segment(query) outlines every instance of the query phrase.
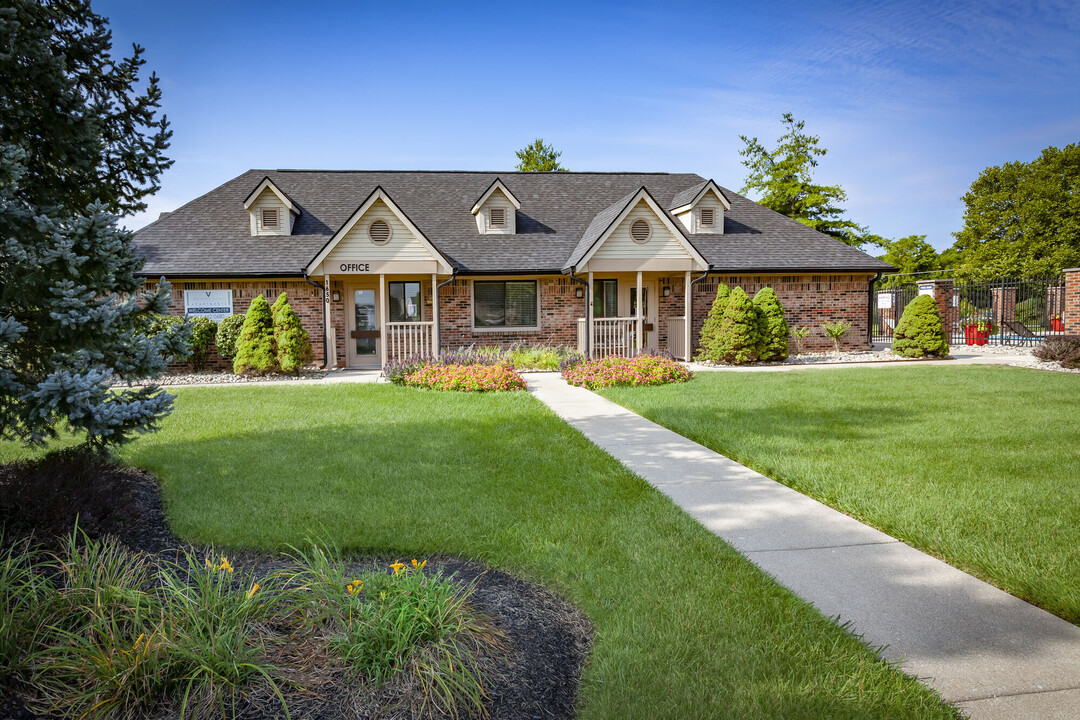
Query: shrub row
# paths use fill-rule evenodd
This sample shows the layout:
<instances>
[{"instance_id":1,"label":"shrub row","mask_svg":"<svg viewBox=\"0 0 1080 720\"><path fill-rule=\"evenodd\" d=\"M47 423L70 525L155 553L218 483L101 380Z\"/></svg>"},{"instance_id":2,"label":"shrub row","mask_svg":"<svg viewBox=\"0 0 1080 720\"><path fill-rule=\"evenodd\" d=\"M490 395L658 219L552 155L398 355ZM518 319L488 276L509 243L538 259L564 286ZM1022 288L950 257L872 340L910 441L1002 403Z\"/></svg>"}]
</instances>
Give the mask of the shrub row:
<instances>
[{"instance_id":1,"label":"shrub row","mask_svg":"<svg viewBox=\"0 0 1080 720\"><path fill-rule=\"evenodd\" d=\"M477 658L483 649L497 647L498 632L467 604L473 589L424 571L424 563L394 563L388 571L351 574L336 554L315 544L305 551L293 550L292 564L257 579L218 554L181 553L177 561L135 553L112 541L96 542L75 533L57 555L45 555L24 543L10 546L0 558L0 599L4 612L0 628L0 695L16 693L33 712L52 717L210 717L280 706L288 716L288 696L317 694L328 678L344 711L357 678L366 692L401 674L404 686L424 687L423 704L453 716L482 714L485 681Z\"/></svg>"},{"instance_id":2,"label":"shrub row","mask_svg":"<svg viewBox=\"0 0 1080 720\"><path fill-rule=\"evenodd\" d=\"M261 293L253 300L246 314L237 340L233 367L235 374L265 374L271 372L283 372L299 374L302 367L311 361L313 355L310 339L299 318L288 302L286 293L282 292L273 305L269 305Z\"/></svg>"},{"instance_id":3,"label":"shrub row","mask_svg":"<svg viewBox=\"0 0 1080 720\"><path fill-rule=\"evenodd\" d=\"M648 386L687 381L692 377L692 373L673 359L655 355L640 355L632 358L613 356L595 360L578 362L571 364L563 370L563 376L569 384L594 389L623 386Z\"/></svg>"},{"instance_id":4,"label":"shrub row","mask_svg":"<svg viewBox=\"0 0 1080 720\"><path fill-rule=\"evenodd\" d=\"M761 288L752 300L741 287L731 288L720 282L713 304L707 316L702 330L698 358L718 363L741 364L757 361L782 361L788 357L788 341L789 329L784 316L782 306L772 287Z\"/></svg>"}]
</instances>

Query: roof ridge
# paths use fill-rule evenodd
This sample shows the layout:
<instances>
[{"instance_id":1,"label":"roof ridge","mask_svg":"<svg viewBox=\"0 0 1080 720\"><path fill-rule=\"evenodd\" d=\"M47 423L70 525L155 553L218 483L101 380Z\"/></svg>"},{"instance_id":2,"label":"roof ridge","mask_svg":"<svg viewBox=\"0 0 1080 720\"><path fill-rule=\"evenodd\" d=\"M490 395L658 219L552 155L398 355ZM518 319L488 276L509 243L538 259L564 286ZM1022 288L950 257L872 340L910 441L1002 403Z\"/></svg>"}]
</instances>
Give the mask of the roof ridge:
<instances>
[{"instance_id":1,"label":"roof ridge","mask_svg":"<svg viewBox=\"0 0 1080 720\"><path fill-rule=\"evenodd\" d=\"M433 170L351 169L288 168L266 169L252 168L246 171L294 173L313 173L364 174L385 173L412 174L439 174L516 175L550 175L555 176L578 175L650 175L661 176L684 175L698 175L692 172L680 173L675 173L656 171L572 171L546 172L507 170Z\"/></svg>"}]
</instances>

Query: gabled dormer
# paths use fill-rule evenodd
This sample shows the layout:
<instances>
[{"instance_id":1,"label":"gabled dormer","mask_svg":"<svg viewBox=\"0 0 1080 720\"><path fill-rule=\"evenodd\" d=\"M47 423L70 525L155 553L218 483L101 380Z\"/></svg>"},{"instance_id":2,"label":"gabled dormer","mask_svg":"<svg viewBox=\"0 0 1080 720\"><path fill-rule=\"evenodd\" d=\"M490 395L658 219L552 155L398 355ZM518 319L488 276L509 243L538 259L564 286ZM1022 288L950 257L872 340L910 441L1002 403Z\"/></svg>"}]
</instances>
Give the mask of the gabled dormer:
<instances>
[{"instance_id":1,"label":"gabled dormer","mask_svg":"<svg viewBox=\"0 0 1080 720\"><path fill-rule=\"evenodd\" d=\"M496 178L473 206L471 212L475 216L479 234L516 234L516 211L520 209L520 203L510 190L504 185L500 179Z\"/></svg>"},{"instance_id":2,"label":"gabled dormer","mask_svg":"<svg viewBox=\"0 0 1080 720\"><path fill-rule=\"evenodd\" d=\"M730 204L714 181L709 180L704 183L684 190L676 194L672 201L670 211L690 234L722 234L724 226L724 213L730 209Z\"/></svg>"},{"instance_id":3,"label":"gabled dormer","mask_svg":"<svg viewBox=\"0 0 1080 720\"><path fill-rule=\"evenodd\" d=\"M296 218L300 213L300 208L266 176L244 201L244 207L250 214L251 236L266 235L291 235Z\"/></svg>"}]
</instances>

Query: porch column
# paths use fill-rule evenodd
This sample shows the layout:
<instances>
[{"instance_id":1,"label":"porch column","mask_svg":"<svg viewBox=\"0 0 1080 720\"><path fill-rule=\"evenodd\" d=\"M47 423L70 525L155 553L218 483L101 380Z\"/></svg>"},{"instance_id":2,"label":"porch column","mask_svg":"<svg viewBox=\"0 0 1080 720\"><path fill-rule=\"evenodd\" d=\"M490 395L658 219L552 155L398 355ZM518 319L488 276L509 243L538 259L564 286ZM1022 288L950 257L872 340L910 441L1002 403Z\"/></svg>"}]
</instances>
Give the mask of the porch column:
<instances>
[{"instance_id":1,"label":"porch column","mask_svg":"<svg viewBox=\"0 0 1080 720\"><path fill-rule=\"evenodd\" d=\"M684 284L684 314L685 318L684 323L684 360L689 361L692 356L691 346L692 332L692 302L691 271L685 271Z\"/></svg>"},{"instance_id":2,"label":"porch column","mask_svg":"<svg viewBox=\"0 0 1080 720\"><path fill-rule=\"evenodd\" d=\"M387 332L386 328L387 318L386 295L385 274L379 274L379 304L380 326L380 354L381 366L385 368L387 357Z\"/></svg>"},{"instance_id":3,"label":"porch column","mask_svg":"<svg viewBox=\"0 0 1080 720\"><path fill-rule=\"evenodd\" d=\"M636 278L636 329L636 349L639 355L643 348L643 317L642 313L643 309L642 284L642 272L638 270Z\"/></svg>"},{"instance_id":4,"label":"porch column","mask_svg":"<svg viewBox=\"0 0 1080 720\"><path fill-rule=\"evenodd\" d=\"M588 286L586 294L586 317L587 323L586 327L587 331L587 352L589 359L595 357L594 353L595 337L593 326L593 317L594 311L592 302L594 289L593 276L591 269L588 274Z\"/></svg>"},{"instance_id":5,"label":"porch column","mask_svg":"<svg viewBox=\"0 0 1080 720\"><path fill-rule=\"evenodd\" d=\"M324 276L324 295L323 299L325 312L324 321L324 330L327 346L327 361L328 369L336 368L336 331L333 321L333 314L334 308L332 302L332 277L328 274Z\"/></svg>"},{"instance_id":6,"label":"porch column","mask_svg":"<svg viewBox=\"0 0 1080 720\"><path fill-rule=\"evenodd\" d=\"M437 356L440 350L439 304L437 274L432 272L432 288L433 310L432 319L433 323L432 328L432 353Z\"/></svg>"}]
</instances>

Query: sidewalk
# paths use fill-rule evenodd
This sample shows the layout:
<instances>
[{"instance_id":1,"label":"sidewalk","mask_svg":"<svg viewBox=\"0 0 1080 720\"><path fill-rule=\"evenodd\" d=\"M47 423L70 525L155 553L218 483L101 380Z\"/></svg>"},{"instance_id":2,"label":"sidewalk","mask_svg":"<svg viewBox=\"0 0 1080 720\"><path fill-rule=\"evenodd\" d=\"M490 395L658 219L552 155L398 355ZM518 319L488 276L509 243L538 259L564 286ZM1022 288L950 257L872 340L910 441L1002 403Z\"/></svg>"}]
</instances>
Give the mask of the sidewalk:
<instances>
[{"instance_id":1,"label":"sidewalk","mask_svg":"<svg viewBox=\"0 0 1080 720\"><path fill-rule=\"evenodd\" d=\"M669 497L692 516L796 594L814 604L823 614L845 621L873 647L886 646L880 654L937 690L946 699L979 720L1080 718L1080 628L1035 607L652 422L589 391L567 385L557 373L529 374L529 391L587 437Z\"/></svg>"}]
</instances>

